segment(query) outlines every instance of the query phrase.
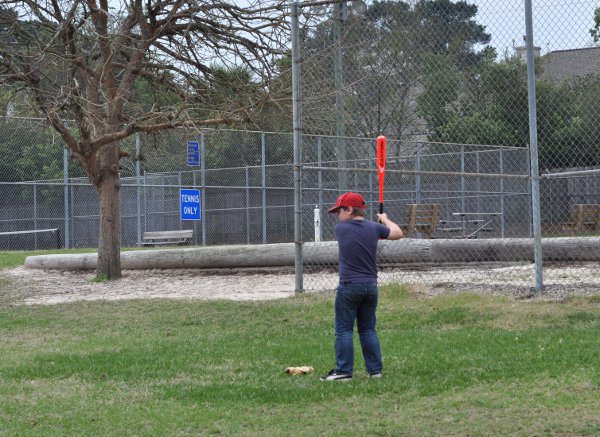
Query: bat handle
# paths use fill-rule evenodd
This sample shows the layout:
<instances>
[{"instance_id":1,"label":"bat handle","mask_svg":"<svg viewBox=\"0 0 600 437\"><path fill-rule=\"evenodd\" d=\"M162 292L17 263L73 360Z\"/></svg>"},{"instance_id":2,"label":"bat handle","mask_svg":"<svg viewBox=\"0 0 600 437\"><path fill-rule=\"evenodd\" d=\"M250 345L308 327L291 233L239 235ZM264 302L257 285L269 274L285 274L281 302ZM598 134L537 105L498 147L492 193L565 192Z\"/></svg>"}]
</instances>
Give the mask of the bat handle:
<instances>
[{"instance_id":1,"label":"bat handle","mask_svg":"<svg viewBox=\"0 0 600 437\"><path fill-rule=\"evenodd\" d=\"M383 214L384 210L382 201L380 204L379 202L379 213L382 214Z\"/></svg>"}]
</instances>

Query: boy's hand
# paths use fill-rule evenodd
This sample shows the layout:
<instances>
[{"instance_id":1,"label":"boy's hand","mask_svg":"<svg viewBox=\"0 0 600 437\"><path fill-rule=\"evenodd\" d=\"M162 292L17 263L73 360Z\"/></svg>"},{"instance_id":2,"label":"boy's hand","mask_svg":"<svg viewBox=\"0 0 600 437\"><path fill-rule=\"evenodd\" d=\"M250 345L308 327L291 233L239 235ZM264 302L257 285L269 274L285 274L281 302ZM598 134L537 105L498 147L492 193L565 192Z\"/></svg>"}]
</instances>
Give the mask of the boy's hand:
<instances>
[{"instance_id":1,"label":"boy's hand","mask_svg":"<svg viewBox=\"0 0 600 437\"><path fill-rule=\"evenodd\" d=\"M385 213L377 214L377 216L380 223L390 228L390 233L387 239L391 240L395 240L399 239L403 237L403 233L400 227L395 223L389 219Z\"/></svg>"}]
</instances>

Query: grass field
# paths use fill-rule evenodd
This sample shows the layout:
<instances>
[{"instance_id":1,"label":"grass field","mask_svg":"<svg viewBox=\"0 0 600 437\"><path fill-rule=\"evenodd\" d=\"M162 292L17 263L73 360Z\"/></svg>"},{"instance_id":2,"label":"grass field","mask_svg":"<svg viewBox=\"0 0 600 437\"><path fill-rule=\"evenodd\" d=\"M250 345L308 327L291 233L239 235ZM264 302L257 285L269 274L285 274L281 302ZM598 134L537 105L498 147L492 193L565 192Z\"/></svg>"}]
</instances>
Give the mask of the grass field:
<instances>
[{"instance_id":1,"label":"grass field","mask_svg":"<svg viewBox=\"0 0 600 437\"><path fill-rule=\"evenodd\" d=\"M63 249L57 250L37 251L33 252L29 251L12 251L0 252L0 269L14 267L24 264L26 257L32 255L39 255L50 254L59 253L57 254L66 253L90 253L96 250L88 248L86 249Z\"/></svg>"},{"instance_id":2,"label":"grass field","mask_svg":"<svg viewBox=\"0 0 600 437\"><path fill-rule=\"evenodd\" d=\"M142 300L25 307L12 300L0 300L0 436L46 435L254 435L258 436L337 435L341 436L434 435L600 435L600 297L567 299L563 302L518 301L508 298L466 294L433 298L418 298L407 287L389 286L382 288L379 315L379 329L385 367L382 380L367 380L358 346L354 380L347 383L324 383L317 379L333 367L333 296L306 294L283 300L255 302ZM303 376L286 376L283 368L293 365L314 365L316 373ZM0 294L15 289L0 271ZM12 265L5 259L0 254L0 265Z\"/></svg>"},{"instance_id":3,"label":"grass field","mask_svg":"<svg viewBox=\"0 0 600 437\"><path fill-rule=\"evenodd\" d=\"M75 249L65 249L32 251L12 251L0 252L0 269L14 267L21 265L23 265L26 257L32 255L57 254L84 253L94 253L98 250L95 248L79 248ZM144 250L149 250L154 248L141 248L133 247L131 248L122 248L121 251Z\"/></svg>"}]
</instances>

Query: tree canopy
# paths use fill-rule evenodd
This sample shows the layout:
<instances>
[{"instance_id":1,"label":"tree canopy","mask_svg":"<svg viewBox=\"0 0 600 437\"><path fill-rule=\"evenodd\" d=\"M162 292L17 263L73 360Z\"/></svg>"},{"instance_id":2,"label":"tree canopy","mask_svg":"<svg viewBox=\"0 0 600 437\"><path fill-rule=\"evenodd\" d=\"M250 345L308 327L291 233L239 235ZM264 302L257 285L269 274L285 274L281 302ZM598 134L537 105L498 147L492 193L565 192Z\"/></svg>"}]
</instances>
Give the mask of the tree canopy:
<instances>
[{"instance_id":1,"label":"tree canopy","mask_svg":"<svg viewBox=\"0 0 600 437\"><path fill-rule=\"evenodd\" d=\"M281 0L252 0L240 5L236 1L214 0L144 2L140 0L77 0L70 2L40 2L36 0L5 0L0 11L0 85L27 93L36 112L47 119L98 191L100 199L100 231L98 273L110 277L120 277L119 159L125 154L119 143L136 132L150 133L182 126L220 125L252 119L263 103L269 100L269 81L289 34L283 10L285 2ZM227 92L223 92L223 67L240 75L227 78Z\"/></svg>"},{"instance_id":2,"label":"tree canopy","mask_svg":"<svg viewBox=\"0 0 600 437\"><path fill-rule=\"evenodd\" d=\"M527 66L517 58L510 58L498 61L491 56L464 75L450 68L451 63L445 58L433 60L424 82L424 92L419 96L421 114L426 119L431 132L429 138L433 141L468 144L491 144L515 147L527 147L529 142L528 98L527 89ZM536 65L537 78L536 87L538 139L540 168L544 170L558 168L600 165L600 151L596 143L600 137L600 117L595 107L600 96L600 76L573 77L557 82L544 75L543 64L539 59ZM446 80L438 80L441 74L446 75Z\"/></svg>"},{"instance_id":3,"label":"tree canopy","mask_svg":"<svg viewBox=\"0 0 600 437\"><path fill-rule=\"evenodd\" d=\"M417 113L415 103L426 64L432 55L442 55L460 72L481 62L485 50L479 49L489 42L490 36L474 19L478 7L462 2L452 2L448 0L422 0L411 7L408 3L395 1L374 1L363 15L350 15L342 24L339 38L334 33L337 17L333 16L318 24L305 35L305 65L303 69L303 84L305 89L307 129L315 133L335 133L332 129L336 122L332 119L341 96L344 106L339 108L347 135L373 137L384 131L396 139L423 133L425 129ZM336 51L341 51L341 69L335 74Z\"/></svg>"},{"instance_id":4,"label":"tree canopy","mask_svg":"<svg viewBox=\"0 0 600 437\"><path fill-rule=\"evenodd\" d=\"M35 108L46 116L63 137L78 161L87 165L87 158L105 144L123 139L135 132L150 132L184 125L219 124L248 119L266 97L264 80L269 77L284 37L280 31L284 23L280 3L253 2L244 7L225 1L209 1L184 2L174 1L146 3L139 1L120 2L115 10L107 0L41 4L32 0L22 2L7 0L0 16L4 31L0 35L0 82L27 90L35 99ZM224 69L242 64L246 76L231 100L215 102L215 91L220 85ZM66 119L75 121L81 138L74 137L66 127Z\"/></svg>"}]
</instances>

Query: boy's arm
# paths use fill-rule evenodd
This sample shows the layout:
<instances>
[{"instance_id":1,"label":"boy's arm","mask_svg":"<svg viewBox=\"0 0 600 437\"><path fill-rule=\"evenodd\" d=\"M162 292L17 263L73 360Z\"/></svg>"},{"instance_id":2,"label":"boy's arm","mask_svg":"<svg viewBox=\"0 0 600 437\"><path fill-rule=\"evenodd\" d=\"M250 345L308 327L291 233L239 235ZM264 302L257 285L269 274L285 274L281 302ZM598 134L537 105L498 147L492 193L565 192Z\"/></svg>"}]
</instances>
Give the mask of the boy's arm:
<instances>
[{"instance_id":1,"label":"boy's arm","mask_svg":"<svg viewBox=\"0 0 600 437\"><path fill-rule=\"evenodd\" d=\"M379 222L390 229L390 232L387 239L392 240L397 240L403 237L403 233L399 226L388 218L386 214L382 213L377 215Z\"/></svg>"}]
</instances>

